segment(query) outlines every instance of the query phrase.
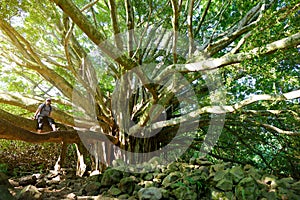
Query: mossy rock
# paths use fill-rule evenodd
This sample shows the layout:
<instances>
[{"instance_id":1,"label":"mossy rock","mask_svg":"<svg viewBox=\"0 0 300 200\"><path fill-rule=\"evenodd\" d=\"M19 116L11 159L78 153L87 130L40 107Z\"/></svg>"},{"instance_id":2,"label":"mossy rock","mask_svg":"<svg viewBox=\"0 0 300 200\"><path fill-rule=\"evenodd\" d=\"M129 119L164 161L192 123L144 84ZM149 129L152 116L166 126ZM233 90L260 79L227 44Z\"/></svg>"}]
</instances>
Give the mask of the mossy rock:
<instances>
[{"instance_id":1,"label":"mossy rock","mask_svg":"<svg viewBox=\"0 0 300 200\"><path fill-rule=\"evenodd\" d=\"M143 181L144 180L148 181L153 180L153 174L152 173L148 173L143 177Z\"/></svg>"},{"instance_id":2,"label":"mossy rock","mask_svg":"<svg viewBox=\"0 0 300 200\"><path fill-rule=\"evenodd\" d=\"M291 185L292 190L295 190L299 195L300 193L300 181L296 182Z\"/></svg>"},{"instance_id":3,"label":"mossy rock","mask_svg":"<svg viewBox=\"0 0 300 200\"><path fill-rule=\"evenodd\" d=\"M166 187L172 184L173 183L174 183L179 179L182 177L182 173L178 172L171 172L170 174L165 177L162 183L162 185Z\"/></svg>"},{"instance_id":4,"label":"mossy rock","mask_svg":"<svg viewBox=\"0 0 300 200\"><path fill-rule=\"evenodd\" d=\"M160 189L155 187L151 187L149 188L143 188L140 190L139 190L138 194L139 200L158 200L162 199L162 194Z\"/></svg>"},{"instance_id":5,"label":"mossy rock","mask_svg":"<svg viewBox=\"0 0 300 200\"><path fill-rule=\"evenodd\" d=\"M119 183L122 178L122 176L123 176L121 171L114 169L107 169L104 173L101 181L101 185L104 186L111 186L115 184Z\"/></svg>"},{"instance_id":6,"label":"mossy rock","mask_svg":"<svg viewBox=\"0 0 300 200\"><path fill-rule=\"evenodd\" d=\"M245 174L246 176L250 176L257 180L261 179L262 177L262 176L261 172L260 172L252 166L250 165L246 165L244 168Z\"/></svg>"},{"instance_id":7,"label":"mossy rock","mask_svg":"<svg viewBox=\"0 0 300 200\"><path fill-rule=\"evenodd\" d=\"M122 191L114 186L112 186L108 191L108 193L112 196L117 196L121 194L122 192Z\"/></svg>"},{"instance_id":8,"label":"mossy rock","mask_svg":"<svg viewBox=\"0 0 300 200\"><path fill-rule=\"evenodd\" d=\"M267 199L268 200L273 200L278 199L276 192L272 191L270 192L266 191L262 191L261 194L262 197Z\"/></svg>"},{"instance_id":9,"label":"mossy rock","mask_svg":"<svg viewBox=\"0 0 300 200\"><path fill-rule=\"evenodd\" d=\"M263 176L262 180L264 184L266 184L269 188L274 189L276 189L278 186L277 181L277 177L276 177L272 175L266 175L264 176Z\"/></svg>"},{"instance_id":10,"label":"mossy rock","mask_svg":"<svg viewBox=\"0 0 300 200\"><path fill-rule=\"evenodd\" d=\"M126 193L130 195L133 193L135 186L136 182L136 178L134 177L126 177L122 179L121 178L119 185L119 189L124 193Z\"/></svg>"},{"instance_id":11,"label":"mossy rock","mask_svg":"<svg viewBox=\"0 0 300 200\"><path fill-rule=\"evenodd\" d=\"M251 177L247 177L243 179L242 179L235 188L235 196L240 200L257 199L257 196L258 198L260 192L259 191L258 186L255 180Z\"/></svg>"},{"instance_id":12,"label":"mossy rock","mask_svg":"<svg viewBox=\"0 0 300 200\"><path fill-rule=\"evenodd\" d=\"M287 188L287 189L291 188L291 185L295 183L295 180L291 177L286 177L288 178L283 178L277 181L278 186L280 187Z\"/></svg>"},{"instance_id":13,"label":"mossy rock","mask_svg":"<svg viewBox=\"0 0 300 200\"><path fill-rule=\"evenodd\" d=\"M119 198L117 199L122 200L128 200L130 197L131 196L127 194L123 194L117 197Z\"/></svg>"},{"instance_id":14,"label":"mossy rock","mask_svg":"<svg viewBox=\"0 0 300 200\"><path fill-rule=\"evenodd\" d=\"M174 199L179 199L192 200L197 199L197 194L193 191L189 189L189 188L185 186L182 186L177 188L172 191L171 190L171 195L172 195L176 198Z\"/></svg>"},{"instance_id":15,"label":"mossy rock","mask_svg":"<svg viewBox=\"0 0 300 200\"><path fill-rule=\"evenodd\" d=\"M232 190L233 186L233 181L230 179L223 179L219 181L216 186L217 188L224 191L228 191Z\"/></svg>"},{"instance_id":16,"label":"mossy rock","mask_svg":"<svg viewBox=\"0 0 300 200\"><path fill-rule=\"evenodd\" d=\"M245 174L243 170L240 166L235 166L229 170L229 172L231 175L233 182L236 184L242 179L245 177Z\"/></svg>"},{"instance_id":17,"label":"mossy rock","mask_svg":"<svg viewBox=\"0 0 300 200\"><path fill-rule=\"evenodd\" d=\"M298 193L293 190L288 189L279 187L278 190L278 197L281 199L297 200L299 200L300 199L300 197L299 193Z\"/></svg>"}]
</instances>

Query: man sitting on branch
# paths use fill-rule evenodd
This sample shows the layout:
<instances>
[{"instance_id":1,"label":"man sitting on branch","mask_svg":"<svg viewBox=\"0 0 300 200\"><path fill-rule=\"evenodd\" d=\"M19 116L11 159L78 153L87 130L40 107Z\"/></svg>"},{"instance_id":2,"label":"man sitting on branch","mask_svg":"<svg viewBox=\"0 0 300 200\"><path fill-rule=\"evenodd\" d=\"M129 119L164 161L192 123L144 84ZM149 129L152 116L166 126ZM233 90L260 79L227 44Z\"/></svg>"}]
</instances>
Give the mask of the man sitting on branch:
<instances>
[{"instance_id":1,"label":"man sitting on branch","mask_svg":"<svg viewBox=\"0 0 300 200\"><path fill-rule=\"evenodd\" d=\"M47 98L45 102L46 103L41 104L36 111L34 117L34 119L37 119L37 132L40 133L41 133L43 126L44 122L47 121L51 127L53 131L57 131L54 120L51 117L51 113L52 109L51 104L51 98Z\"/></svg>"}]
</instances>

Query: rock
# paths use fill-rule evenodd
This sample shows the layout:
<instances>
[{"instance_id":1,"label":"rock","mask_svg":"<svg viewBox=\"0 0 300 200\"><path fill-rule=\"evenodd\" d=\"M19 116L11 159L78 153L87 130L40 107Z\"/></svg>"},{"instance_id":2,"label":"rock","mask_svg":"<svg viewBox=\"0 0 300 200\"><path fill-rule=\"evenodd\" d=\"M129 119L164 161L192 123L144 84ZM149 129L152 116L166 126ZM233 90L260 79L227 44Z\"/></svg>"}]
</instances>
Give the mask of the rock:
<instances>
[{"instance_id":1,"label":"rock","mask_svg":"<svg viewBox=\"0 0 300 200\"><path fill-rule=\"evenodd\" d=\"M33 174L33 176L34 176L38 179L42 179L46 176L44 174L36 173L38 174Z\"/></svg>"},{"instance_id":2,"label":"rock","mask_svg":"<svg viewBox=\"0 0 300 200\"><path fill-rule=\"evenodd\" d=\"M48 183L46 184L50 186L53 185L59 185L61 181L61 179L59 175L50 180L46 181Z\"/></svg>"},{"instance_id":3,"label":"rock","mask_svg":"<svg viewBox=\"0 0 300 200\"><path fill-rule=\"evenodd\" d=\"M257 199L258 195L259 195L258 186L255 180L251 177L247 177L243 179L242 179L235 188L235 195L237 198L238 199L244 200L249 199Z\"/></svg>"},{"instance_id":4,"label":"rock","mask_svg":"<svg viewBox=\"0 0 300 200\"><path fill-rule=\"evenodd\" d=\"M169 199L170 193L168 190L161 188L159 188L160 191L162 195L163 200L164 199Z\"/></svg>"},{"instance_id":5,"label":"rock","mask_svg":"<svg viewBox=\"0 0 300 200\"><path fill-rule=\"evenodd\" d=\"M275 192L273 191L274 192L262 191L261 196L267 199L274 200L272 199L277 199L277 196Z\"/></svg>"},{"instance_id":6,"label":"rock","mask_svg":"<svg viewBox=\"0 0 300 200\"><path fill-rule=\"evenodd\" d=\"M112 196L117 196L121 194L123 192L121 190L113 186L108 190L108 193Z\"/></svg>"},{"instance_id":7,"label":"rock","mask_svg":"<svg viewBox=\"0 0 300 200\"><path fill-rule=\"evenodd\" d=\"M203 166L210 166L213 164L211 162L205 159L197 158L195 162L195 164L197 164Z\"/></svg>"},{"instance_id":8,"label":"rock","mask_svg":"<svg viewBox=\"0 0 300 200\"><path fill-rule=\"evenodd\" d=\"M143 163L142 166L142 170L139 171L142 173L146 173L153 172L156 167L149 163Z\"/></svg>"},{"instance_id":9,"label":"rock","mask_svg":"<svg viewBox=\"0 0 300 200\"><path fill-rule=\"evenodd\" d=\"M121 171L114 169L107 169L104 173L101 181L101 185L104 186L111 186L115 184L119 183L122 178L122 176L123 176Z\"/></svg>"},{"instance_id":10,"label":"rock","mask_svg":"<svg viewBox=\"0 0 300 200\"><path fill-rule=\"evenodd\" d=\"M30 175L22 177L19 179L19 184L20 186L35 185L37 183L37 179L36 176Z\"/></svg>"},{"instance_id":11,"label":"rock","mask_svg":"<svg viewBox=\"0 0 300 200\"><path fill-rule=\"evenodd\" d=\"M96 174L98 173L94 171L89 175L91 176L87 177L86 181L89 182L101 182L101 180L103 176L103 174Z\"/></svg>"},{"instance_id":12,"label":"rock","mask_svg":"<svg viewBox=\"0 0 300 200\"><path fill-rule=\"evenodd\" d=\"M123 194L117 197L119 198L117 199L122 200L128 200L130 196L127 194Z\"/></svg>"},{"instance_id":13,"label":"rock","mask_svg":"<svg viewBox=\"0 0 300 200\"><path fill-rule=\"evenodd\" d=\"M154 187L154 182L152 181L144 181L143 180L142 185L144 185L145 188Z\"/></svg>"},{"instance_id":14,"label":"rock","mask_svg":"<svg viewBox=\"0 0 300 200\"><path fill-rule=\"evenodd\" d=\"M295 183L294 182L291 186L291 189L295 190L299 195L300 193L300 181L299 181Z\"/></svg>"},{"instance_id":15,"label":"rock","mask_svg":"<svg viewBox=\"0 0 300 200\"><path fill-rule=\"evenodd\" d=\"M239 166L235 166L229 170L229 172L231 175L233 182L236 184L242 179L244 178L244 173L243 169Z\"/></svg>"},{"instance_id":16,"label":"rock","mask_svg":"<svg viewBox=\"0 0 300 200\"><path fill-rule=\"evenodd\" d=\"M133 196L132 196L127 199L128 200L138 200Z\"/></svg>"},{"instance_id":17,"label":"rock","mask_svg":"<svg viewBox=\"0 0 300 200\"><path fill-rule=\"evenodd\" d=\"M149 181L153 180L153 174L151 173L147 173L144 177L143 179L147 181Z\"/></svg>"},{"instance_id":18,"label":"rock","mask_svg":"<svg viewBox=\"0 0 300 200\"><path fill-rule=\"evenodd\" d=\"M223 179L224 179L225 175L227 175L228 177L229 171L227 170L219 170L218 172L217 170L214 176L213 181L217 182Z\"/></svg>"},{"instance_id":19,"label":"rock","mask_svg":"<svg viewBox=\"0 0 300 200\"><path fill-rule=\"evenodd\" d=\"M136 179L135 177L126 177L122 179L121 180L119 184L119 189L124 193L126 193L130 195L133 193L135 187L135 183Z\"/></svg>"},{"instance_id":20,"label":"rock","mask_svg":"<svg viewBox=\"0 0 300 200\"><path fill-rule=\"evenodd\" d=\"M274 176L264 176L266 177L262 178L263 179L263 183L269 186L269 188L274 189L278 188L277 187L276 177Z\"/></svg>"},{"instance_id":21,"label":"rock","mask_svg":"<svg viewBox=\"0 0 300 200\"><path fill-rule=\"evenodd\" d=\"M257 180L261 179L262 175L261 176L260 172L256 171L258 170L256 169L252 166L251 165L247 165L244 167L245 175L250 176Z\"/></svg>"},{"instance_id":22,"label":"rock","mask_svg":"<svg viewBox=\"0 0 300 200\"><path fill-rule=\"evenodd\" d=\"M177 171L179 170L176 162L171 162L173 163L168 164L167 169L172 172Z\"/></svg>"},{"instance_id":23,"label":"rock","mask_svg":"<svg viewBox=\"0 0 300 200\"><path fill-rule=\"evenodd\" d=\"M14 179L10 179L8 180L11 186L14 187L19 187L20 186L18 181L12 180Z\"/></svg>"},{"instance_id":24,"label":"rock","mask_svg":"<svg viewBox=\"0 0 300 200\"><path fill-rule=\"evenodd\" d=\"M233 186L233 182L230 178L229 180L227 179L222 179L217 183L216 187L219 189L220 189L224 191L228 191L232 190Z\"/></svg>"},{"instance_id":25,"label":"rock","mask_svg":"<svg viewBox=\"0 0 300 200\"><path fill-rule=\"evenodd\" d=\"M288 200L290 199L295 200L293 199L297 200L300 199L300 196L298 192L295 193L293 190L288 189L279 187L278 190L278 192L277 193L280 199L284 199Z\"/></svg>"},{"instance_id":26,"label":"rock","mask_svg":"<svg viewBox=\"0 0 300 200\"><path fill-rule=\"evenodd\" d=\"M153 181L155 184L161 184L162 180L160 179L154 178Z\"/></svg>"},{"instance_id":27,"label":"rock","mask_svg":"<svg viewBox=\"0 0 300 200\"><path fill-rule=\"evenodd\" d=\"M227 191L229 192L225 192L226 199L235 199L234 193L231 191Z\"/></svg>"},{"instance_id":28,"label":"rock","mask_svg":"<svg viewBox=\"0 0 300 200\"><path fill-rule=\"evenodd\" d=\"M162 183L162 185L166 187L173 183L177 180L182 177L182 174L179 172L171 172L170 174L165 177Z\"/></svg>"},{"instance_id":29,"label":"rock","mask_svg":"<svg viewBox=\"0 0 300 200\"><path fill-rule=\"evenodd\" d=\"M175 196L175 199L179 199L192 200L197 199L197 194L189 189L189 188L185 186L181 186L177 188L170 193L174 196Z\"/></svg>"},{"instance_id":30,"label":"rock","mask_svg":"<svg viewBox=\"0 0 300 200\"><path fill-rule=\"evenodd\" d=\"M38 190L35 186L29 185L25 187L24 187L18 195L18 200L40 200L42 196L42 193L38 191Z\"/></svg>"},{"instance_id":31,"label":"rock","mask_svg":"<svg viewBox=\"0 0 300 200\"><path fill-rule=\"evenodd\" d=\"M99 192L99 188L100 190L101 184L98 182L89 182L85 185L84 190L85 190L87 194L92 195L97 195Z\"/></svg>"},{"instance_id":32,"label":"rock","mask_svg":"<svg viewBox=\"0 0 300 200\"><path fill-rule=\"evenodd\" d=\"M223 163L219 164L216 164L211 166L211 169L215 172L216 172L220 171L225 170L225 164Z\"/></svg>"},{"instance_id":33,"label":"rock","mask_svg":"<svg viewBox=\"0 0 300 200\"><path fill-rule=\"evenodd\" d=\"M47 183L46 180L42 179L40 180L38 180L35 186L38 188L46 188L47 187Z\"/></svg>"},{"instance_id":34,"label":"rock","mask_svg":"<svg viewBox=\"0 0 300 200\"><path fill-rule=\"evenodd\" d=\"M213 189L211 192L212 198L209 199L217 199L215 200L219 199L217 200L222 199L227 199L226 194L227 193L217 190Z\"/></svg>"},{"instance_id":35,"label":"rock","mask_svg":"<svg viewBox=\"0 0 300 200\"><path fill-rule=\"evenodd\" d=\"M75 194L73 193L68 194L66 197L68 200L76 200L77 198Z\"/></svg>"},{"instance_id":36,"label":"rock","mask_svg":"<svg viewBox=\"0 0 300 200\"><path fill-rule=\"evenodd\" d=\"M160 190L161 189L159 189L155 187L152 187L148 188L144 188L138 191L138 194L139 200L158 200L162 199L162 194Z\"/></svg>"},{"instance_id":37,"label":"rock","mask_svg":"<svg viewBox=\"0 0 300 200\"><path fill-rule=\"evenodd\" d=\"M202 166L198 169L196 169L192 172L191 177L194 182L201 181L201 182L208 179L209 175L209 172L207 167L203 166Z\"/></svg>"},{"instance_id":38,"label":"rock","mask_svg":"<svg viewBox=\"0 0 300 200\"><path fill-rule=\"evenodd\" d=\"M281 187L289 189L294 182L295 184L295 180L291 177L286 177L288 178L283 178L279 180L277 180L277 185Z\"/></svg>"},{"instance_id":39,"label":"rock","mask_svg":"<svg viewBox=\"0 0 300 200\"><path fill-rule=\"evenodd\" d=\"M160 173L156 175L155 178L158 179L162 180L168 175L165 173Z\"/></svg>"}]
</instances>

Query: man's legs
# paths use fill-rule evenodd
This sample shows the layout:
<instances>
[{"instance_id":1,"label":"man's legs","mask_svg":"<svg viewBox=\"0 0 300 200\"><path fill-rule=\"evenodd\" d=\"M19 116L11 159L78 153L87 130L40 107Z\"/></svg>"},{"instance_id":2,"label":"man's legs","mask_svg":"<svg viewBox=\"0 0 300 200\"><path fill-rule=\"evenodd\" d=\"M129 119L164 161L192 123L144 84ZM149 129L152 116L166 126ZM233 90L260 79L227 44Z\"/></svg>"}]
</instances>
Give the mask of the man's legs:
<instances>
[{"instance_id":1,"label":"man's legs","mask_svg":"<svg viewBox=\"0 0 300 200\"><path fill-rule=\"evenodd\" d=\"M41 133L43 126L43 117L39 116L41 117L38 117L37 124L37 132L40 133Z\"/></svg>"},{"instance_id":2,"label":"man's legs","mask_svg":"<svg viewBox=\"0 0 300 200\"><path fill-rule=\"evenodd\" d=\"M54 120L52 118L48 117L48 121L50 126L51 126L52 130L55 131L57 130L55 124Z\"/></svg>"},{"instance_id":3,"label":"man's legs","mask_svg":"<svg viewBox=\"0 0 300 200\"><path fill-rule=\"evenodd\" d=\"M56 132L56 128L55 124L52 124L51 126L54 132L55 130Z\"/></svg>"}]
</instances>

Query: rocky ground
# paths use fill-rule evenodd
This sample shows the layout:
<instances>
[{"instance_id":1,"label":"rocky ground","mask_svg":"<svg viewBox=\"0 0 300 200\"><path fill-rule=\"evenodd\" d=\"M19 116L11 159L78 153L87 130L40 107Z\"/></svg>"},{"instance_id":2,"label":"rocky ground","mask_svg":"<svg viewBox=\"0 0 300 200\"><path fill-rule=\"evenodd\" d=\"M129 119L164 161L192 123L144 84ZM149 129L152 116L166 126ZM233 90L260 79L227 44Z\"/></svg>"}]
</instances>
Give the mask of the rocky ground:
<instances>
[{"instance_id":1,"label":"rocky ground","mask_svg":"<svg viewBox=\"0 0 300 200\"><path fill-rule=\"evenodd\" d=\"M143 200L176 199L245 199L249 200L254 199L283 199L296 200L300 199L300 181L290 177L280 178L267 174L261 172L250 166L239 166L228 163L213 164L204 159L193 159L188 163L181 163L175 162L165 166L161 166L159 158L154 158L148 163L142 166L138 166L141 170L148 173L130 173L131 168L121 163L115 162L115 167L107 169L104 173L91 176L81 177L75 177L75 170L67 169L63 169L60 173L52 172L48 174L36 174L25 176L18 178L11 178L7 179L3 173L0 177L0 200L17 199L25 200L38 199L48 200L67 199L79 199L83 200L92 199L126 199L131 200L138 199Z\"/></svg>"}]
</instances>

